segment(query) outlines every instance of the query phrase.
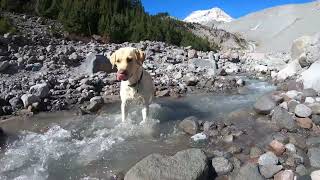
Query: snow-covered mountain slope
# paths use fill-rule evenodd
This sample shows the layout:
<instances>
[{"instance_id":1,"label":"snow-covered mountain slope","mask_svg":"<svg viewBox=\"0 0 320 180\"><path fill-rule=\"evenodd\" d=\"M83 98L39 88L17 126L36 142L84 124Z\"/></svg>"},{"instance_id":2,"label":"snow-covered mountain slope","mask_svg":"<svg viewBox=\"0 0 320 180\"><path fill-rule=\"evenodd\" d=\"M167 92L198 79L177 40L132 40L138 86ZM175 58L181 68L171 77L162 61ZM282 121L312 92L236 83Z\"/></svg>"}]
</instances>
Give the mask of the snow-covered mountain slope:
<instances>
[{"instance_id":1,"label":"snow-covered mountain slope","mask_svg":"<svg viewBox=\"0 0 320 180\"><path fill-rule=\"evenodd\" d=\"M306 35L311 35L317 32L320 32L320 2L310 2L312 3L298 4L293 4L275 7L267 9L257 12L253 13L228 23L219 24L218 27L234 33L239 33L248 40L251 40L256 42L258 52L259 51L286 51L290 50L291 45L294 40L301 36Z\"/></svg>"},{"instance_id":2,"label":"snow-covered mountain slope","mask_svg":"<svg viewBox=\"0 0 320 180\"><path fill-rule=\"evenodd\" d=\"M208 10L200 10L192 12L192 13L184 19L185 22L200 23L198 24L207 25L211 24L214 22L230 22L234 19L232 17L219 8L216 7Z\"/></svg>"}]
</instances>

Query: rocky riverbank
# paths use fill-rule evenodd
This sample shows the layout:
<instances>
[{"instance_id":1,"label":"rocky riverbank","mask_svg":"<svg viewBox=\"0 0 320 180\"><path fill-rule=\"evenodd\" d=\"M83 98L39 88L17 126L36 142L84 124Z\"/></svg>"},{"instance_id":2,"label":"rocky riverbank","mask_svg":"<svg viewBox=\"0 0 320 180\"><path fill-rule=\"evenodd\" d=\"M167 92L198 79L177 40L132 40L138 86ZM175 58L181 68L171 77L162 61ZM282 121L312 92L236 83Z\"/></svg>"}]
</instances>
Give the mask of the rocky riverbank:
<instances>
[{"instance_id":1,"label":"rocky riverbank","mask_svg":"<svg viewBox=\"0 0 320 180\"><path fill-rule=\"evenodd\" d=\"M261 73L266 77L279 68L278 64L265 64L265 55L245 52L203 52L194 50L190 47L178 47L159 42L153 42L147 41L138 43L104 44L99 43L99 37L94 35L95 39L82 39L85 41L66 40L63 36L60 25L53 21L46 19L24 15L10 14L4 14L17 25L18 34L6 34L0 38L0 79L1 85L0 116L15 114L28 114L41 111L55 111L71 109L75 107L82 107L83 112L97 111L95 99L104 99L106 103L111 100L118 99L119 83L115 81L115 76L108 60L108 56L119 47L130 46L142 49L146 52L147 58L143 66L153 75L158 97L169 96L177 97L188 93L211 92L223 92L240 87L245 83L240 74Z\"/></svg>"},{"instance_id":2,"label":"rocky riverbank","mask_svg":"<svg viewBox=\"0 0 320 180\"><path fill-rule=\"evenodd\" d=\"M257 99L251 112L238 111L230 114L231 119L224 120L222 123L209 121L204 122L194 117L185 118L179 125L180 129L191 136L194 141L205 141L207 146L201 150L193 149L182 151L171 157L162 156L155 154L147 157L138 163L126 174L125 179L184 179L178 176L183 174L189 177L189 173L195 176L188 179L204 179L208 178L244 180L251 179L267 179L282 180L307 179L316 180L320 179L320 110L320 100L319 87L320 83L319 70L319 57L320 41L319 34L312 37L307 36L300 38L293 42L291 56L282 63L288 63L278 70L268 70L274 81L278 86L278 90L267 94ZM206 157L194 164L190 162L187 164L198 170L195 172L189 171L187 167L180 169L185 164L184 160L172 161L180 158L180 156L190 157ZM242 128L239 122L244 117L245 121L254 121L255 133L250 133L249 126ZM255 139L262 138L264 142L254 142L251 136L260 136ZM157 168L153 168L153 163L157 163ZM143 172L140 167L148 167ZM221 143L223 148L219 151L216 147L221 147ZM183 173L175 174L176 170ZM261 123L266 127L261 129ZM258 133L265 130L265 134Z\"/></svg>"}]
</instances>

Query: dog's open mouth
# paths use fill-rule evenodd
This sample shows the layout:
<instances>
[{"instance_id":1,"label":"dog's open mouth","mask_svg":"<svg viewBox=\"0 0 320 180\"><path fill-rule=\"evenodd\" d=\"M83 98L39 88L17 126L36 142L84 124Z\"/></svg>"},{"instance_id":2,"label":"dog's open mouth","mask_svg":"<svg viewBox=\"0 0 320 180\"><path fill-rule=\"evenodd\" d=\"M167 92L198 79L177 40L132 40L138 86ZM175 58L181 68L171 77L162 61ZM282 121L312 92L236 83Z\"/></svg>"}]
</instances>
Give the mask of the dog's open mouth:
<instances>
[{"instance_id":1,"label":"dog's open mouth","mask_svg":"<svg viewBox=\"0 0 320 180\"><path fill-rule=\"evenodd\" d=\"M128 76L126 72L117 72L117 80L120 81L124 81L128 80Z\"/></svg>"}]
</instances>

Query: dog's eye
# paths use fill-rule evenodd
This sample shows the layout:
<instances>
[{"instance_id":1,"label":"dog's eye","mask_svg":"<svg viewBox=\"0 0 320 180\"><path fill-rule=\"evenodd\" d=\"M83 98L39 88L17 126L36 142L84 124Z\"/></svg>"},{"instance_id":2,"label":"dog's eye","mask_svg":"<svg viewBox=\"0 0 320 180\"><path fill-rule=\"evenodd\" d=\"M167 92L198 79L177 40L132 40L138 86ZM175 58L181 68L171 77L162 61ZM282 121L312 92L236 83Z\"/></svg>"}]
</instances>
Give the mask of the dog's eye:
<instances>
[{"instance_id":1,"label":"dog's eye","mask_svg":"<svg viewBox=\"0 0 320 180\"><path fill-rule=\"evenodd\" d=\"M132 58L127 58L127 62L131 62L132 60Z\"/></svg>"},{"instance_id":2,"label":"dog's eye","mask_svg":"<svg viewBox=\"0 0 320 180\"><path fill-rule=\"evenodd\" d=\"M116 63L120 63L120 60L117 60Z\"/></svg>"}]
</instances>

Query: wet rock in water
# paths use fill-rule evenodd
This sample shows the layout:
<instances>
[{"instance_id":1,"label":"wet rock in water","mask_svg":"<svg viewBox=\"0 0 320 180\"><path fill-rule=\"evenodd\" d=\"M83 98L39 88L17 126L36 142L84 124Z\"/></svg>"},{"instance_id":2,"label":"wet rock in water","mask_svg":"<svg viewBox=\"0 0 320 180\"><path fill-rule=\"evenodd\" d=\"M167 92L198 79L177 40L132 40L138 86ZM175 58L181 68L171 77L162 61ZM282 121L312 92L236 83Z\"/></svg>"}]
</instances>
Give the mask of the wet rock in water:
<instances>
[{"instance_id":1,"label":"wet rock in water","mask_svg":"<svg viewBox=\"0 0 320 180\"><path fill-rule=\"evenodd\" d=\"M279 127L280 128L284 128L290 130L295 130L296 125L294 120L291 114L289 114L286 110L279 107L276 107L274 110L272 117L272 121L276 122L276 123Z\"/></svg>"},{"instance_id":2,"label":"wet rock in water","mask_svg":"<svg viewBox=\"0 0 320 180\"><path fill-rule=\"evenodd\" d=\"M307 117L311 116L312 112L312 110L307 106L303 104L298 104L295 108L295 113L297 117Z\"/></svg>"},{"instance_id":3,"label":"wet rock in water","mask_svg":"<svg viewBox=\"0 0 320 180\"><path fill-rule=\"evenodd\" d=\"M278 157L272 152L271 153L270 151L266 153L261 155L258 160L258 164L262 166L269 165L276 165L279 161Z\"/></svg>"},{"instance_id":4,"label":"wet rock in water","mask_svg":"<svg viewBox=\"0 0 320 180\"><path fill-rule=\"evenodd\" d=\"M311 176L311 179L314 180L319 180L320 178L320 170L315 170L317 171L313 171L310 176Z\"/></svg>"},{"instance_id":5,"label":"wet rock in water","mask_svg":"<svg viewBox=\"0 0 320 180\"><path fill-rule=\"evenodd\" d=\"M242 79L238 79L240 80L237 80L236 84L239 86L244 86L246 84L244 80Z\"/></svg>"},{"instance_id":6,"label":"wet rock in water","mask_svg":"<svg viewBox=\"0 0 320 180\"><path fill-rule=\"evenodd\" d=\"M232 172L233 166L226 158L222 157L217 157L212 159L212 165L215 171L218 175L224 175L230 172L231 170Z\"/></svg>"},{"instance_id":7,"label":"wet rock in water","mask_svg":"<svg viewBox=\"0 0 320 180\"><path fill-rule=\"evenodd\" d=\"M277 173L283 169L283 166L281 165L264 165L266 166L261 166L259 169L261 174L266 178L271 178Z\"/></svg>"},{"instance_id":8,"label":"wet rock in water","mask_svg":"<svg viewBox=\"0 0 320 180\"><path fill-rule=\"evenodd\" d=\"M179 127L186 133L192 135L196 134L197 133L199 129L199 125L198 120L196 117L192 116L185 118L183 121L179 123Z\"/></svg>"},{"instance_id":9,"label":"wet rock in water","mask_svg":"<svg viewBox=\"0 0 320 180\"><path fill-rule=\"evenodd\" d=\"M7 61L4 61L0 62L0 72L2 72L6 70L7 68L8 66L9 68L9 62Z\"/></svg>"},{"instance_id":10,"label":"wet rock in water","mask_svg":"<svg viewBox=\"0 0 320 180\"><path fill-rule=\"evenodd\" d=\"M101 96L98 96L94 97L90 99L90 103L88 107L87 106L87 110L91 112L95 112L97 111L103 106L104 102L103 98Z\"/></svg>"},{"instance_id":11,"label":"wet rock in water","mask_svg":"<svg viewBox=\"0 0 320 180\"><path fill-rule=\"evenodd\" d=\"M241 167L238 173L235 177L236 178L232 178L232 180L264 180L264 179L259 172L257 165L249 163Z\"/></svg>"},{"instance_id":12,"label":"wet rock in water","mask_svg":"<svg viewBox=\"0 0 320 180\"><path fill-rule=\"evenodd\" d=\"M311 166L316 168L320 168L320 148L310 148L308 151L309 161L310 159L310 164Z\"/></svg>"},{"instance_id":13,"label":"wet rock in water","mask_svg":"<svg viewBox=\"0 0 320 180\"><path fill-rule=\"evenodd\" d=\"M313 123L311 119L309 118L297 118L296 121L298 126L302 128L309 129L311 129L313 125Z\"/></svg>"},{"instance_id":14,"label":"wet rock in water","mask_svg":"<svg viewBox=\"0 0 320 180\"><path fill-rule=\"evenodd\" d=\"M101 55L96 55L93 53L92 53L88 55L86 59L86 62L88 62L91 64L89 65L90 73L92 73L93 74L98 72L101 71L108 73L108 74L116 71L114 67L114 70L110 62L105 56Z\"/></svg>"},{"instance_id":15,"label":"wet rock in water","mask_svg":"<svg viewBox=\"0 0 320 180\"><path fill-rule=\"evenodd\" d=\"M26 108L30 105L37 102L40 102L40 100L38 96L31 94L25 94L21 96L21 99L23 103L25 108Z\"/></svg>"},{"instance_id":16,"label":"wet rock in water","mask_svg":"<svg viewBox=\"0 0 320 180\"><path fill-rule=\"evenodd\" d=\"M256 103L254 104L254 108L257 113L262 114L266 114L266 115L270 113L275 107L276 105L276 103L269 95L265 95L257 99Z\"/></svg>"},{"instance_id":17,"label":"wet rock in water","mask_svg":"<svg viewBox=\"0 0 320 180\"><path fill-rule=\"evenodd\" d=\"M44 84L37 84L31 87L30 88L29 93L34 95L40 98L44 98L48 96L50 90L48 84L46 83L42 83Z\"/></svg>"},{"instance_id":18,"label":"wet rock in water","mask_svg":"<svg viewBox=\"0 0 320 180\"><path fill-rule=\"evenodd\" d=\"M292 170L283 170L285 171L281 171L274 176L274 180L294 180L294 174Z\"/></svg>"},{"instance_id":19,"label":"wet rock in water","mask_svg":"<svg viewBox=\"0 0 320 180\"><path fill-rule=\"evenodd\" d=\"M262 149L256 146L255 146L251 148L250 151L250 158L256 158L263 154L263 153Z\"/></svg>"},{"instance_id":20,"label":"wet rock in water","mask_svg":"<svg viewBox=\"0 0 320 180\"><path fill-rule=\"evenodd\" d=\"M280 155L284 153L285 152L285 148L284 144L283 144L280 142L276 140L274 140L268 145L272 148L273 152L277 155Z\"/></svg>"},{"instance_id":21,"label":"wet rock in water","mask_svg":"<svg viewBox=\"0 0 320 180\"><path fill-rule=\"evenodd\" d=\"M166 156L158 154L152 154L143 159L131 168L126 174L124 180L162 180L166 179L187 180L193 180L206 179L208 175L208 171L207 158L205 154L199 149L189 149L178 152L173 156Z\"/></svg>"}]
</instances>

